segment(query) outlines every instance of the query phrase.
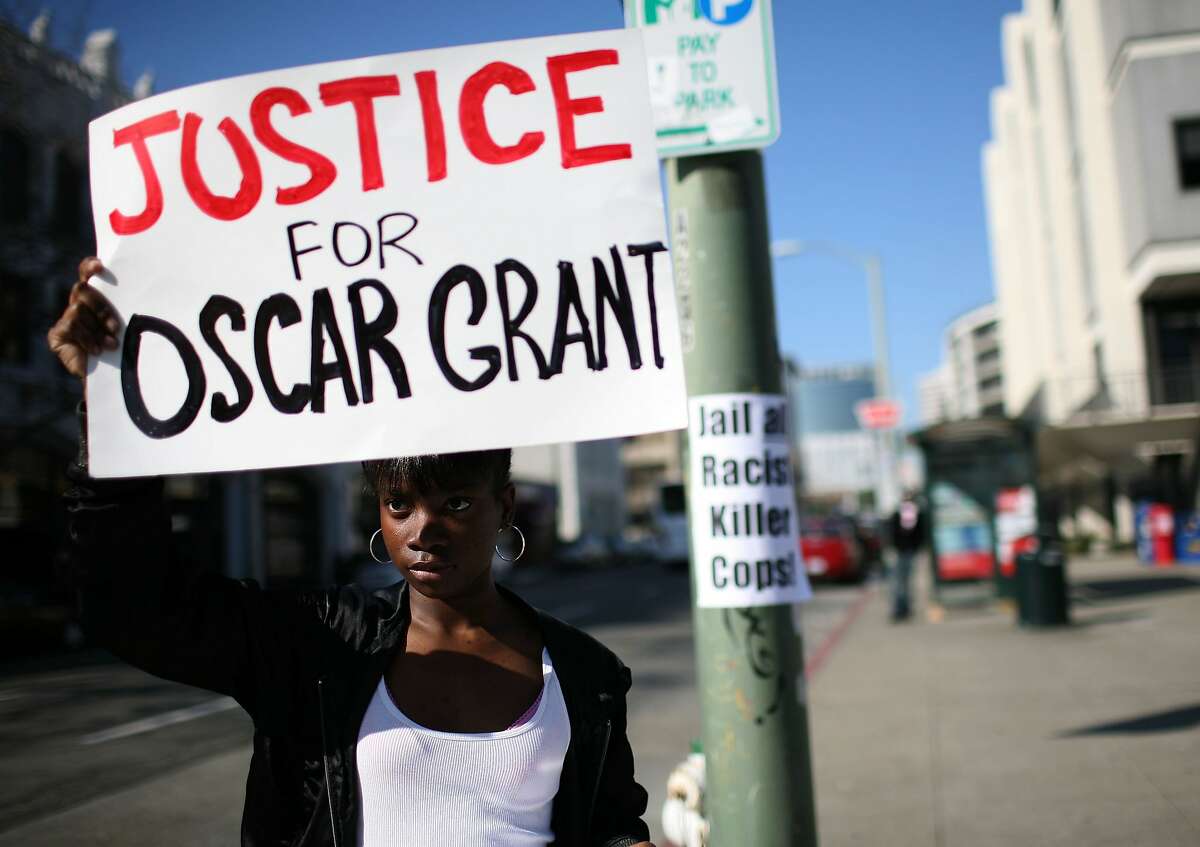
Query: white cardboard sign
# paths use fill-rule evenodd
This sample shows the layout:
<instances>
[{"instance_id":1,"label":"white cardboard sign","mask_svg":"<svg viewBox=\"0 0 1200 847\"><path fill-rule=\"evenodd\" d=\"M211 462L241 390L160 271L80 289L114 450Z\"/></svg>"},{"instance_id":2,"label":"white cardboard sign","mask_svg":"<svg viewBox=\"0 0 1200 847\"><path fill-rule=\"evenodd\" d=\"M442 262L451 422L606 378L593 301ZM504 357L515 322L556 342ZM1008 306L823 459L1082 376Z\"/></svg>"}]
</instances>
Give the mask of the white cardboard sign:
<instances>
[{"instance_id":1,"label":"white cardboard sign","mask_svg":"<svg viewBox=\"0 0 1200 847\"><path fill-rule=\"evenodd\" d=\"M692 555L698 607L738 607L789 604L809 599L811 592L799 547L799 518L795 501L788 435L788 402L783 395L735 394L699 395L689 398L689 509L692 537Z\"/></svg>"},{"instance_id":2,"label":"white cardboard sign","mask_svg":"<svg viewBox=\"0 0 1200 847\"><path fill-rule=\"evenodd\" d=\"M682 364L641 38L637 32L610 31L382 56L264 73L190 87L137 102L95 120L90 129L92 195L99 256L110 272L98 284L124 320L120 349L91 362L87 384L91 469L98 477L256 468L614 437L686 426Z\"/></svg>"}]
</instances>

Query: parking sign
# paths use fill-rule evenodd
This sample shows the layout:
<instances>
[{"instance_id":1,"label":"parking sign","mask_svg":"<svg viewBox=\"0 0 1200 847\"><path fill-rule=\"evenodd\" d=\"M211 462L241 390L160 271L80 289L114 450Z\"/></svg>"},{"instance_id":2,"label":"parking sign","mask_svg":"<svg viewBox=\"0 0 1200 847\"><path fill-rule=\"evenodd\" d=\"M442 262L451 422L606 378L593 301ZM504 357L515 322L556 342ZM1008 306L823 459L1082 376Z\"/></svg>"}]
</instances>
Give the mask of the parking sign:
<instances>
[{"instance_id":1,"label":"parking sign","mask_svg":"<svg viewBox=\"0 0 1200 847\"><path fill-rule=\"evenodd\" d=\"M677 157L768 146L778 138L780 129L770 0L626 0L626 26L643 28L659 157Z\"/></svg>"}]
</instances>

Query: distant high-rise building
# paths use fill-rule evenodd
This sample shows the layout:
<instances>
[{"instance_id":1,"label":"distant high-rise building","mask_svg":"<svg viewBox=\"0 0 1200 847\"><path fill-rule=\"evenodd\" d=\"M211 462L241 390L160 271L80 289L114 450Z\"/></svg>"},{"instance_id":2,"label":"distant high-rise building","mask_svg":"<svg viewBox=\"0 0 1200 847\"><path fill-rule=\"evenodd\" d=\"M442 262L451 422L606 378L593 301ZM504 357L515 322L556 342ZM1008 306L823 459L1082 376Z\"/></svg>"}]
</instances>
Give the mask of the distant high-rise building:
<instances>
[{"instance_id":1,"label":"distant high-rise building","mask_svg":"<svg viewBox=\"0 0 1200 847\"><path fill-rule=\"evenodd\" d=\"M942 421L1004 415L1003 375L1001 349L1001 335L996 304L990 303L970 311L951 322L944 334L943 360L938 369L923 376L919 383L921 424L928 425Z\"/></svg>"},{"instance_id":2,"label":"distant high-rise building","mask_svg":"<svg viewBox=\"0 0 1200 847\"><path fill-rule=\"evenodd\" d=\"M939 367L920 376L918 380L918 409L919 419L923 427L955 418L954 407L951 399L954 393L952 375L944 361Z\"/></svg>"},{"instance_id":3,"label":"distant high-rise building","mask_svg":"<svg viewBox=\"0 0 1200 847\"><path fill-rule=\"evenodd\" d=\"M1003 403L1008 415L1040 422L1039 451L1044 491L1059 501L1069 529L1129 539L1131 498L1152 497L1183 507L1196 506L1194 459L1200 407L1200 36L1200 4L1193 0L1025 0L1022 13L1005 16L1002 27L1004 84L991 95L992 139L983 148L982 162L998 315L1002 331Z\"/></svg>"},{"instance_id":4,"label":"distant high-rise building","mask_svg":"<svg viewBox=\"0 0 1200 847\"><path fill-rule=\"evenodd\" d=\"M853 365L819 368L809 368L788 364L788 386L800 463L801 491L805 496L818 499L863 501L874 498L879 480L879 457L875 434L860 427L854 408L858 402L875 396L874 372L870 365Z\"/></svg>"}]
</instances>

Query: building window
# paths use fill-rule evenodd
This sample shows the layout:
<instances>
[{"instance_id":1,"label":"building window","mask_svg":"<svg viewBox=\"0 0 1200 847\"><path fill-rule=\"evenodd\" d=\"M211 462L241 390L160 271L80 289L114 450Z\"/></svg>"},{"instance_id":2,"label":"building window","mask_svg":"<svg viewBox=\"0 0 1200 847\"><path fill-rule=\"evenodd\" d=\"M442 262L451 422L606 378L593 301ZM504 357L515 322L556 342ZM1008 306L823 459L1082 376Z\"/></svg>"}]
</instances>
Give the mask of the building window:
<instances>
[{"instance_id":1,"label":"building window","mask_svg":"<svg viewBox=\"0 0 1200 847\"><path fill-rule=\"evenodd\" d=\"M320 491L309 477L301 472L286 470L273 470L263 474L263 523L267 579L271 585L320 585L319 562L321 517L320 512Z\"/></svg>"},{"instance_id":2,"label":"building window","mask_svg":"<svg viewBox=\"0 0 1200 847\"><path fill-rule=\"evenodd\" d=\"M1178 300L1151 301L1145 305L1149 348L1149 360L1152 403L1156 405L1200 402L1200 300Z\"/></svg>"},{"instance_id":3,"label":"building window","mask_svg":"<svg viewBox=\"0 0 1200 847\"><path fill-rule=\"evenodd\" d=\"M29 213L30 197L30 173L31 159L29 145L23 133L10 126L0 126L0 222L8 224L18 224L27 219Z\"/></svg>"},{"instance_id":4,"label":"building window","mask_svg":"<svg viewBox=\"0 0 1200 847\"><path fill-rule=\"evenodd\" d=\"M10 365L26 365L29 359L30 319L29 307L31 287L28 280L19 276L0 275L0 363Z\"/></svg>"},{"instance_id":5,"label":"building window","mask_svg":"<svg viewBox=\"0 0 1200 847\"><path fill-rule=\"evenodd\" d=\"M1175 130L1176 152L1179 170L1181 188L1185 190L1200 189L1200 117L1175 121Z\"/></svg>"},{"instance_id":6,"label":"building window","mask_svg":"<svg viewBox=\"0 0 1200 847\"><path fill-rule=\"evenodd\" d=\"M77 240L83 231L84 211L83 201L84 177L82 170L65 152L60 151L55 158L55 178L54 227L60 237L71 240Z\"/></svg>"},{"instance_id":7,"label":"building window","mask_svg":"<svg viewBox=\"0 0 1200 847\"><path fill-rule=\"evenodd\" d=\"M977 327L972 331L974 336L977 340L986 340L996 335L998 327L998 321L991 321Z\"/></svg>"}]
</instances>

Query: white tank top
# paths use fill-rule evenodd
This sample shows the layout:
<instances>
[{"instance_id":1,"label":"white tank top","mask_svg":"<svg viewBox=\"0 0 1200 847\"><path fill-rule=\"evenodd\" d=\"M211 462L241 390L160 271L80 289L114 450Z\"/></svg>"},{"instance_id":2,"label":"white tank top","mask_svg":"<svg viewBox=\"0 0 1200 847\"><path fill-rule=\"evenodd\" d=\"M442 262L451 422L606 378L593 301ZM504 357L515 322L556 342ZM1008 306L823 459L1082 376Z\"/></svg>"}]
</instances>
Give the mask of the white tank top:
<instances>
[{"instance_id":1,"label":"white tank top","mask_svg":"<svg viewBox=\"0 0 1200 847\"><path fill-rule=\"evenodd\" d=\"M547 651L542 652L543 689L533 718L503 731L486 733L454 733L431 730L412 722L394 703L382 679L367 709L360 728L356 754L359 784L359 821L357 839L359 847L433 844L457 847L545 845L553 841L551 814L570 737L569 715Z\"/></svg>"}]
</instances>

